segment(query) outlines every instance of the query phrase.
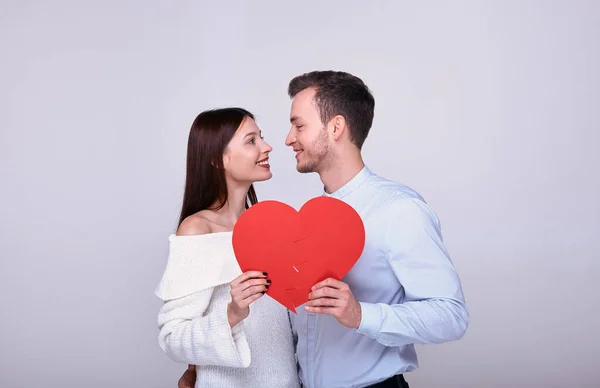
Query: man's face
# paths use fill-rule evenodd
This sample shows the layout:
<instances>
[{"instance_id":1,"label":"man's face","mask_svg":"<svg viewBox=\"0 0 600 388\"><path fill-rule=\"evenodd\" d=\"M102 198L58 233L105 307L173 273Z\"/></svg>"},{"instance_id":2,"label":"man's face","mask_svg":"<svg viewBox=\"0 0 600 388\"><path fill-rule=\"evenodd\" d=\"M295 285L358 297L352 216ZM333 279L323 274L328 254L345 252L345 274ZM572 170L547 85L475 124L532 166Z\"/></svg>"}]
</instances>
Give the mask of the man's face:
<instances>
[{"instance_id":1,"label":"man's face","mask_svg":"<svg viewBox=\"0 0 600 388\"><path fill-rule=\"evenodd\" d=\"M315 88L308 88L297 94L292 101L290 117L291 128L286 139L285 144L292 147L296 153L297 171L302 173L315 172L319 173L327 164L330 146L329 139L326 128L321 121L318 108L314 100L316 92Z\"/></svg>"}]
</instances>

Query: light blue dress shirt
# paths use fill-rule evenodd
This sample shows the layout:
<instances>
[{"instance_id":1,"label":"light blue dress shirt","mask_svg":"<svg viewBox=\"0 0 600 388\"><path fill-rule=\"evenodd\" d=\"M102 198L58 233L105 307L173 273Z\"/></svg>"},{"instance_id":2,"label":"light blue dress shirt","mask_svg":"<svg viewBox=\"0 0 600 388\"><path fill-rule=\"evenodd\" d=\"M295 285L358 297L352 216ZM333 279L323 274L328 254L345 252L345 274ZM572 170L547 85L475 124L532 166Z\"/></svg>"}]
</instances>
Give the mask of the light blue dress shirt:
<instances>
[{"instance_id":1,"label":"light blue dress shirt","mask_svg":"<svg viewBox=\"0 0 600 388\"><path fill-rule=\"evenodd\" d=\"M302 305L290 318L296 344L300 378L305 388L337 388L364 387L384 380L394 375L414 370L419 366L413 343L434 344L460 339L468 327L468 313L459 278L442 240L439 220L418 193L408 187L374 175L366 165L351 181L329 196L342 200L352 206L362 218L366 232L365 248L359 260L342 281L348 284L356 300L360 302L362 310L362 320L358 329L350 329L343 326L331 315L307 313Z\"/></svg>"}]
</instances>

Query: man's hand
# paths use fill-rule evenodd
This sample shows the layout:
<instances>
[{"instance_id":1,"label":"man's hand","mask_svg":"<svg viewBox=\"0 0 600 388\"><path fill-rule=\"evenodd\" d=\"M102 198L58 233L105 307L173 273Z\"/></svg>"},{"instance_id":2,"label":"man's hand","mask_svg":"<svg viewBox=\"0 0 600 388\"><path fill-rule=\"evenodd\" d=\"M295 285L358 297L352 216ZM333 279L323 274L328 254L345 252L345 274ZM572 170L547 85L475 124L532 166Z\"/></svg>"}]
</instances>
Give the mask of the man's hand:
<instances>
[{"instance_id":1,"label":"man's hand","mask_svg":"<svg viewBox=\"0 0 600 388\"><path fill-rule=\"evenodd\" d=\"M332 278L328 278L312 287L308 297L309 299L305 307L306 311L314 313L328 314L334 316L338 321L342 325L349 328L359 328L362 317L362 312L360 304L354 297L348 285Z\"/></svg>"},{"instance_id":2,"label":"man's hand","mask_svg":"<svg viewBox=\"0 0 600 388\"><path fill-rule=\"evenodd\" d=\"M178 388L194 388L196 380L196 370L195 365L188 365L188 366L187 370L183 373L178 382Z\"/></svg>"}]
</instances>

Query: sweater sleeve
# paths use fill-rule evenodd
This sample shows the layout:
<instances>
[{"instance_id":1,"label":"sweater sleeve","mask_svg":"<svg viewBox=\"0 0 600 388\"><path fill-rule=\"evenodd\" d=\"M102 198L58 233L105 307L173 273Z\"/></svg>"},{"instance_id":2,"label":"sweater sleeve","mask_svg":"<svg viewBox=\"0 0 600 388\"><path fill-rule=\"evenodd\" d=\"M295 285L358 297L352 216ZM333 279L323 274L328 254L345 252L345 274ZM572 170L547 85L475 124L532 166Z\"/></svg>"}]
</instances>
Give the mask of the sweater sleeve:
<instances>
[{"instance_id":1,"label":"sweater sleeve","mask_svg":"<svg viewBox=\"0 0 600 388\"><path fill-rule=\"evenodd\" d=\"M250 352L247 340L244 332L243 321L231 328L228 321L227 302L211 303L215 288L211 287L176 299L167 300L161 308L158 315L159 335L159 345L170 358L177 362L199 365L211 365L244 368L250 366Z\"/></svg>"}]
</instances>

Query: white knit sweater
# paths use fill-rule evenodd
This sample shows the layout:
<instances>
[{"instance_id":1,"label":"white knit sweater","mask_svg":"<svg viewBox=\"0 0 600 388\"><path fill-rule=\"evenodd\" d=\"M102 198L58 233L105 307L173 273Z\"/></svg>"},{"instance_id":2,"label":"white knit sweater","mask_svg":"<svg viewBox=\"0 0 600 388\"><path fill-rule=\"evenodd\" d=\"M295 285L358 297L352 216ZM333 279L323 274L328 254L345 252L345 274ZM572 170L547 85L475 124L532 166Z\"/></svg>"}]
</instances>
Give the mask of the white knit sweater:
<instances>
[{"instance_id":1,"label":"white knit sweater","mask_svg":"<svg viewBox=\"0 0 600 388\"><path fill-rule=\"evenodd\" d=\"M299 387L292 337L287 310L266 294L251 304L249 317L230 329L227 316L227 305L231 300L229 282L242 273L235 258L232 245L232 232L225 232L194 236L170 236L169 256L163 276L155 292L165 302L158 314L159 336L159 345L172 360L188 364L195 364L197 369L196 388L268 387L279 388L294 388Z\"/></svg>"}]
</instances>

